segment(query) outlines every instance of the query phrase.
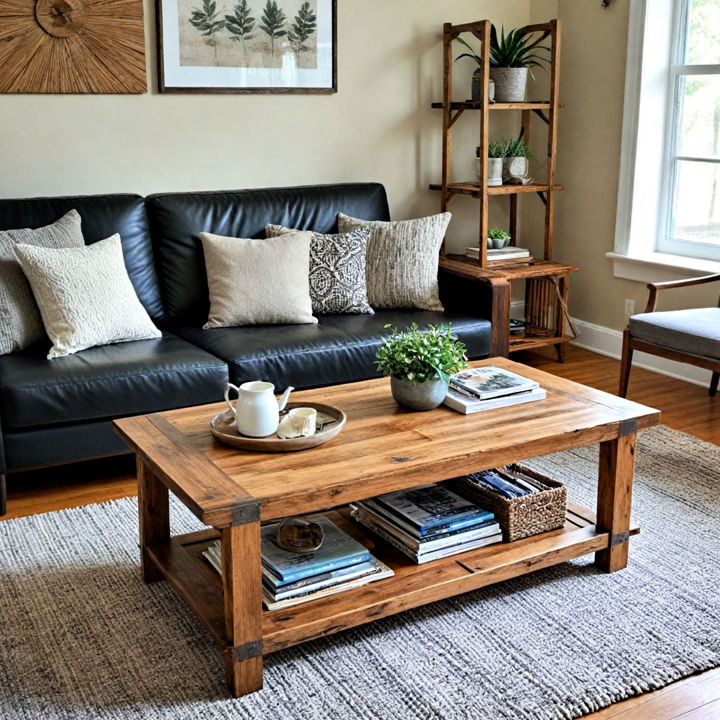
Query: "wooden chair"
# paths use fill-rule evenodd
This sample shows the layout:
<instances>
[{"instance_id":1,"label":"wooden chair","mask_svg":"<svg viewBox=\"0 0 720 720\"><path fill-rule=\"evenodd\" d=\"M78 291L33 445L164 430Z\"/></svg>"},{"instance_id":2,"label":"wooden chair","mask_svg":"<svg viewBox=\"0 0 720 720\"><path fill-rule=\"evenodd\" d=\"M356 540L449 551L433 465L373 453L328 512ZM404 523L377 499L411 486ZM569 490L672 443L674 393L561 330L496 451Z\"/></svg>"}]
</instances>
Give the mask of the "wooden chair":
<instances>
[{"instance_id":1,"label":"wooden chair","mask_svg":"<svg viewBox=\"0 0 720 720\"><path fill-rule=\"evenodd\" d=\"M720 273L691 279L648 284L649 296L644 313L632 316L627 329L624 331L619 388L619 395L623 398L627 395L633 352L637 350L711 370L712 376L709 391L711 397L716 395L720 378L720 301L717 308L709 308L656 312L658 290L692 286L720 281Z\"/></svg>"}]
</instances>

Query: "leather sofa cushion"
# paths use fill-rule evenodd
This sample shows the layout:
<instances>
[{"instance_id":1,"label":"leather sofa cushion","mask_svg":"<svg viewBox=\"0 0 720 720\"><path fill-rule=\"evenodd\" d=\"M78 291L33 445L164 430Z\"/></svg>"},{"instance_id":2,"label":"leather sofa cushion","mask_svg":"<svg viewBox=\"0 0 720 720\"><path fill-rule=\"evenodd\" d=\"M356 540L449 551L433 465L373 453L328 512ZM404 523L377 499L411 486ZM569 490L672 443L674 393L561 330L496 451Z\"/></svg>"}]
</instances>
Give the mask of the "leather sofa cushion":
<instances>
[{"instance_id":1,"label":"leather sofa cushion","mask_svg":"<svg viewBox=\"0 0 720 720\"><path fill-rule=\"evenodd\" d=\"M673 350L714 359L720 358L720 308L695 308L680 310L637 314L630 318L629 325L632 337Z\"/></svg>"},{"instance_id":2,"label":"leather sofa cushion","mask_svg":"<svg viewBox=\"0 0 720 720\"><path fill-rule=\"evenodd\" d=\"M153 253L144 201L140 195L119 195L73 196L24 199L0 199L0 230L30 227L35 228L50 224L72 209L76 209L82 218L81 228L86 244L89 245L117 233L121 236L125 264L135 291L151 317L157 321L162 321L164 314L159 285L153 260Z\"/></svg>"},{"instance_id":3,"label":"leather sofa cushion","mask_svg":"<svg viewBox=\"0 0 720 720\"><path fill-rule=\"evenodd\" d=\"M72 356L48 360L41 351L25 352L0 357L0 409L4 431L111 418L146 413L221 400L227 377L227 365L221 360L173 335L166 334L163 338L115 344L90 349Z\"/></svg>"},{"instance_id":4,"label":"leather sofa cushion","mask_svg":"<svg viewBox=\"0 0 720 720\"><path fill-rule=\"evenodd\" d=\"M487 357L491 347L491 326L489 321L457 314L428 311L382 310L372 315L320 315L318 325L293 325L222 328L204 330L197 328L182 328L175 331L190 342L227 361L231 382L238 383L260 379L274 383L279 390L291 385L299 389L360 380L379 376L374 361L375 354L388 330L384 326L389 323L398 328L405 328L415 321L420 326L452 323L453 329L468 348L469 358Z\"/></svg>"},{"instance_id":5,"label":"leather sofa cushion","mask_svg":"<svg viewBox=\"0 0 720 720\"><path fill-rule=\"evenodd\" d=\"M208 288L204 261L198 233L203 232L235 238L265 238L265 225L277 224L299 230L312 230L323 233L337 232L337 213L341 211L367 220L389 220L389 212L384 186L375 183L332 185L217 192L163 194L149 196L146 200L161 285L169 322L174 326L194 327L202 325L208 318Z\"/></svg>"}]
</instances>

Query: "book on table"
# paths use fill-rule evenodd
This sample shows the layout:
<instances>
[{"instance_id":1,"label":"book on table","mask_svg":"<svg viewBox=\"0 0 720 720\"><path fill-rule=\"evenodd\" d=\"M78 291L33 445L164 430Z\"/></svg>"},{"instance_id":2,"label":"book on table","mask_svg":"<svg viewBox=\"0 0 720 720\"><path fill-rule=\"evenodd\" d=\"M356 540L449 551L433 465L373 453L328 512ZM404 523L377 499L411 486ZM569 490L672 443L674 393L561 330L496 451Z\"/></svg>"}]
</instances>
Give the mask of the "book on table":
<instances>
[{"instance_id":1,"label":"book on table","mask_svg":"<svg viewBox=\"0 0 720 720\"><path fill-rule=\"evenodd\" d=\"M284 550L275 544L274 540L279 522L265 523L261 529L261 552L263 603L270 610L280 609L355 588L394 575L393 571L373 556L363 545L352 538L324 516L315 516L314 520L320 524L323 530L323 544L316 550L309 553L297 553ZM220 555L221 550L219 541L210 546L203 554L216 570L222 574Z\"/></svg>"},{"instance_id":2,"label":"book on table","mask_svg":"<svg viewBox=\"0 0 720 720\"><path fill-rule=\"evenodd\" d=\"M351 504L353 518L376 535L383 539L418 564L424 563L501 541L501 531L493 513L439 484L430 484L406 490L390 493Z\"/></svg>"},{"instance_id":3,"label":"book on table","mask_svg":"<svg viewBox=\"0 0 720 720\"><path fill-rule=\"evenodd\" d=\"M469 414L541 400L546 399L546 391L542 388L537 388L487 400L479 400L467 393L461 391L454 387L450 387L443 404L461 413Z\"/></svg>"},{"instance_id":4,"label":"book on table","mask_svg":"<svg viewBox=\"0 0 720 720\"><path fill-rule=\"evenodd\" d=\"M540 387L538 382L496 366L485 366L461 371L451 376L450 385L480 400L486 400L534 389Z\"/></svg>"},{"instance_id":5,"label":"book on table","mask_svg":"<svg viewBox=\"0 0 720 720\"><path fill-rule=\"evenodd\" d=\"M487 260L507 260L529 258L530 254L529 249L512 246L508 246L503 248L487 249ZM479 259L480 252L478 246L471 246L466 248L465 256L472 259Z\"/></svg>"}]
</instances>

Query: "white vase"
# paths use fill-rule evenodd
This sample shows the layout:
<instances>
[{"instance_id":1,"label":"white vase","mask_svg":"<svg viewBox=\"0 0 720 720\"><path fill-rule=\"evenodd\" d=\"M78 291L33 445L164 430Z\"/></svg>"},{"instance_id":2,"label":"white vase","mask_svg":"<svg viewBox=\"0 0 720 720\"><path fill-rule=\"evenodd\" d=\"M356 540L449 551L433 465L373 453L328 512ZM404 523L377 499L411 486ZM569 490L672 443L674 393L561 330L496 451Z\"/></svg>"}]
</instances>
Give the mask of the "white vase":
<instances>
[{"instance_id":1,"label":"white vase","mask_svg":"<svg viewBox=\"0 0 720 720\"><path fill-rule=\"evenodd\" d=\"M518 157L510 157L504 158L503 169L503 179L507 181L513 178L525 178L528 174L528 158L520 156Z\"/></svg>"},{"instance_id":2,"label":"white vase","mask_svg":"<svg viewBox=\"0 0 720 720\"><path fill-rule=\"evenodd\" d=\"M493 187L501 186L503 183L503 158L487 158L488 168L488 186ZM478 168L478 177L479 175L479 166ZM479 159L478 161L478 167L479 165Z\"/></svg>"},{"instance_id":3,"label":"white vase","mask_svg":"<svg viewBox=\"0 0 720 720\"><path fill-rule=\"evenodd\" d=\"M523 102L525 99L528 72L528 68L510 68L490 67L490 77L495 81L495 102Z\"/></svg>"}]
</instances>

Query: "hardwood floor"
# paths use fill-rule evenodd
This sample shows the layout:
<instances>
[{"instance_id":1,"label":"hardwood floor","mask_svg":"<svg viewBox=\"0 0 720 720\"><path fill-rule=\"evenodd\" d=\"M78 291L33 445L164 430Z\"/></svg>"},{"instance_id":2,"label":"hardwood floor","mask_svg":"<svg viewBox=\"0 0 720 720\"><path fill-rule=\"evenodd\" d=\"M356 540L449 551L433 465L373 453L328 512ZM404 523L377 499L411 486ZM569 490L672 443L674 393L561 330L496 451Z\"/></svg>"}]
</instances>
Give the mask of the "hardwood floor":
<instances>
[{"instance_id":1,"label":"hardwood floor","mask_svg":"<svg viewBox=\"0 0 720 720\"><path fill-rule=\"evenodd\" d=\"M129 455L86 463L27 472L10 476L8 483L8 513L5 519L136 495L133 459ZM631 376L628 398L662 410L662 424L720 445L720 394L714 400L708 396L707 389L634 367ZM720 668L675 683L657 691L609 707L586 717L596 720L720 720ZM613 393L617 390L620 362L580 349L569 346L564 364L557 364L553 350L530 351L513 355L514 359L581 383Z\"/></svg>"}]
</instances>

